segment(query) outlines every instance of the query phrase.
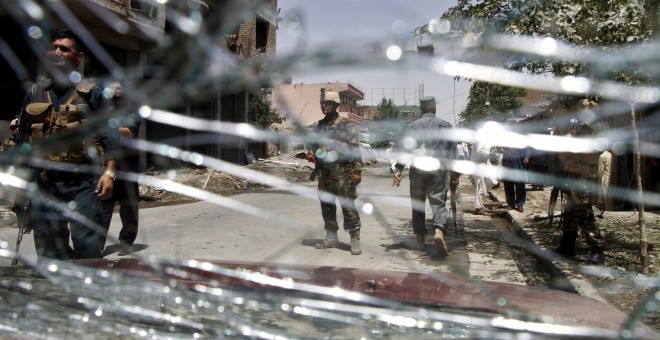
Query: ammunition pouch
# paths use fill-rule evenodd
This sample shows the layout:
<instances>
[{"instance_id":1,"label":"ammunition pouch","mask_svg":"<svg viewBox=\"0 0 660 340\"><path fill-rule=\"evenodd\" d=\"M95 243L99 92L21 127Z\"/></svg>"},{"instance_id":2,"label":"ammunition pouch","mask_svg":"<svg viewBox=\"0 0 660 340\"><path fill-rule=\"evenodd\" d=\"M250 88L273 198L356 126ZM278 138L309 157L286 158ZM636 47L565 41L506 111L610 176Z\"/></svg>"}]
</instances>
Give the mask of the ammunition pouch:
<instances>
[{"instance_id":1,"label":"ammunition pouch","mask_svg":"<svg viewBox=\"0 0 660 340\"><path fill-rule=\"evenodd\" d=\"M28 120L34 123L44 123L47 119L52 111L52 103L31 103L26 106L26 111L28 115Z\"/></svg>"}]
</instances>

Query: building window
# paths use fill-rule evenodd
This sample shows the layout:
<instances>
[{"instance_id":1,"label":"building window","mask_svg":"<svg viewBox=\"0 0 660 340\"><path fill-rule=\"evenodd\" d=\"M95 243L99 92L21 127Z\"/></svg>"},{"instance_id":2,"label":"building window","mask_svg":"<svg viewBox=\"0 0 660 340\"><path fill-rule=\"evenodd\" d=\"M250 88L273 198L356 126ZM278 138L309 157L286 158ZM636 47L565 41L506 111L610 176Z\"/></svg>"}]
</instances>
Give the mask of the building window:
<instances>
[{"instance_id":1,"label":"building window","mask_svg":"<svg viewBox=\"0 0 660 340\"><path fill-rule=\"evenodd\" d=\"M130 9L142 13L146 16L150 18L155 18L158 14L158 7L154 4L153 0L130 0Z\"/></svg>"},{"instance_id":2,"label":"building window","mask_svg":"<svg viewBox=\"0 0 660 340\"><path fill-rule=\"evenodd\" d=\"M255 47L258 53L265 53L267 50L268 39L269 33L269 28L270 26L268 22L263 20L257 19L256 26Z\"/></svg>"}]
</instances>

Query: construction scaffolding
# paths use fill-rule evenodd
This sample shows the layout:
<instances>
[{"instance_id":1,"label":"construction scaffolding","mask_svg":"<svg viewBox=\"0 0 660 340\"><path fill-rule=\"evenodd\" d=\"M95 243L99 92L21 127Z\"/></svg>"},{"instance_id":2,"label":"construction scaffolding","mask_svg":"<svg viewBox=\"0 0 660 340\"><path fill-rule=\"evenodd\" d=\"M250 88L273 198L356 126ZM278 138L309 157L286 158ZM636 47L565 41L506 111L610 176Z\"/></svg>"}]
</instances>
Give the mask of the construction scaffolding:
<instances>
[{"instance_id":1,"label":"construction scaffolding","mask_svg":"<svg viewBox=\"0 0 660 340\"><path fill-rule=\"evenodd\" d=\"M377 106L383 98L388 99L392 99L395 105L419 105L419 99L424 96L424 85L423 83L414 88L374 88L363 90L364 94L364 98L360 103L361 105L372 106Z\"/></svg>"}]
</instances>

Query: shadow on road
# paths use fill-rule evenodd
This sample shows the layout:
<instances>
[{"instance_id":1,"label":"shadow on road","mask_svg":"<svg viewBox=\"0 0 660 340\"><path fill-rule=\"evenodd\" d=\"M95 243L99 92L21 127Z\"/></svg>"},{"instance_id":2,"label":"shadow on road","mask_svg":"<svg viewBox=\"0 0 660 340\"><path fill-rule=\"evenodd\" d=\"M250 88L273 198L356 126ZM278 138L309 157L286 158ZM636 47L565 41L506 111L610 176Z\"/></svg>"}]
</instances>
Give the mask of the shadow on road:
<instances>
[{"instance_id":1,"label":"shadow on road","mask_svg":"<svg viewBox=\"0 0 660 340\"><path fill-rule=\"evenodd\" d=\"M148 245L144 244L133 244L131 248L132 249L124 249L123 247L118 244L112 244L114 245L107 246L103 251L102 255L103 257L116 253L118 253L118 255L126 255L144 250L144 249L148 248Z\"/></svg>"}]
</instances>

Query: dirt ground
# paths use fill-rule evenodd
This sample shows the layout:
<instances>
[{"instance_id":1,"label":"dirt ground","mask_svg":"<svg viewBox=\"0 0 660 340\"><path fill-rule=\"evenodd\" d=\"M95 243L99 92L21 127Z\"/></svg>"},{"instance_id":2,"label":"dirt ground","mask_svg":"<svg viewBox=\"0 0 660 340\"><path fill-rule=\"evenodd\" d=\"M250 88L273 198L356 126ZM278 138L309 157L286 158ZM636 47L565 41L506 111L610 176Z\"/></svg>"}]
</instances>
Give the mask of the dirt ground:
<instances>
[{"instance_id":1,"label":"dirt ground","mask_svg":"<svg viewBox=\"0 0 660 340\"><path fill-rule=\"evenodd\" d=\"M576 247L576 257L567 261L574 272L591 283L608 303L629 314L641 307L640 302L650 294L655 294L657 290L643 287L647 277L653 286L658 275L659 266L656 246L660 245L660 215L658 211L645 211L644 216L649 252L649 262L648 275L642 275L642 266L640 258L640 245L639 212L635 211L605 211L602 216L596 218L597 226L606 234L605 265L585 267L590 251L584 237L580 234ZM539 216L547 215L551 188L533 191L527 186L528 190L523 223L536 234L536 244L545 249L552 250L558 246L561 235L561 218L547 219L538 219ZM646 306L650 313L644 318L644 322L656 330L660 331L660 314L653 303ZM559 209L559 202L556 209Z\"/></svg>"},{"instance_id":2,"label":"dirt ground","mask_svg":"<svg viewBox=\"0 0 660 340\"><path fill-rule=\"evenodd\" d=\"M265 187L260 183L247 180L227 173L198 168L180 168L166 171L149 170L143 174L163 179L172 179L183 184L225 196L241 193ZM296 158L292 155L288 154L270 158L266 160L261 160L246 166L247 168L266 173L273 176L286 179L291 182L304 182L309 180L309 176L313 169L313 165L305 160ZM144 185L140 185L140 207L145 208L190 202L195 200L185 196Z\"/></svg>"}]
</instances>

